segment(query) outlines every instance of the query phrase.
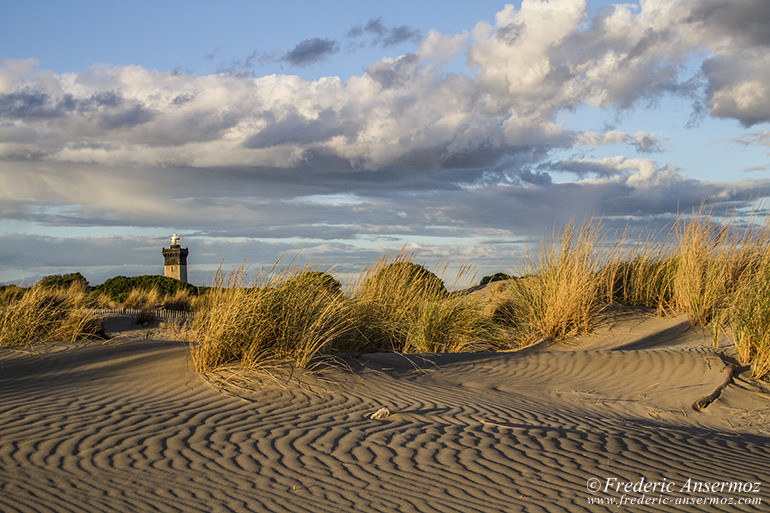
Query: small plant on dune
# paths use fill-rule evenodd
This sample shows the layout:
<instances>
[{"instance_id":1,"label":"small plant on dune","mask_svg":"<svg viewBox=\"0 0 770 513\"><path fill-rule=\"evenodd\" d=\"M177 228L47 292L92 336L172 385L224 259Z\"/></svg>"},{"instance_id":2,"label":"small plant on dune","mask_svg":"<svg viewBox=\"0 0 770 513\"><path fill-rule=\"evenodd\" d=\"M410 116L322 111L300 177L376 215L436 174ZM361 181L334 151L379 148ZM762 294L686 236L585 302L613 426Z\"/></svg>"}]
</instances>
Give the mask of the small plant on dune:
<instances>
[{"instance_id":1,"label":"small plant on dune","mask_svg":"<svg viewBox=\"0 0 770 513\"><path fill-rule=\"evenodd\" d=\"M134 317L134 324L146 326L151 324L156 321L156 317L154 311L150 310L140 310Z\"/></svg>"},{"instance_id":2,"label":"small plant on dune","mask_svg":"<svg viewBox=\"0 0 770 513\"><path fill-rule=\"evenodd\" d=\"M298 293L304 292L311 293L322 293L331 296L339 296L342 292L341 283L328 273L317 271L303 271L297 275L287 279L283 286L286 290L292 290Z\"/></svg>"},{"instance_id":3,"label":"small plant on dune","mask_svg":"<svg viewBox=\"0 0 770 513\"><path fill-rule=\"evenodd\" d=\"M758 379L770 375L770 253L766 253L760 264L756 268L747 272L736 292L729 313L729 320L734 336L735 345L739 358L743 364L750 364L752 368L752 376Z\"/></svg>"},{"instance_id":4,"label":"small plant on dune","mask_svg":"<svg viewBox=\"0 0 770 513\"><path fill-rule=\"evenodd\" d=\"M0 307L2 307L21 298L25 294L28 289L15 285L5 285L0 287Z\"/></svg>"},{"instance_id":5,"label":"small plant on dune","mask_svg":"<svg viewBox=\"0 0 770 513\"><path fill-rule=\"evenodd\" d=\"M623 251L623 243L629 233L625 233L614 249L618 254L609 258L609 261L602 270L602 297L609 303L616 303L653 308L661 315L671 310L673 302L673 280L677 265L677 259L673 257L668 238L658 243L654 242L656 234L650 235L642 244L634 246L629 250Z\"/></svg>"},{"instance_id":6,"label":"small plant on dune","mask_svg":"<svg viewBox=\"0 0 770 513\"><path fill-rule=\"evenodd\" d=\"M160 302L160 307L164 309L176 311L183 311L187 312L195 310L198 303L199 296L195 296L190 293L189 290L179 288L171 295L166 295Z\"/></svg>"},{"instance_id":7,"label":"small plant on dune","mask_svg":"<svg viewBox=\"0 0 770 513\"><path fill-rule=\"evenodd\" d=\"M749 215L749 221L740 227L736 216L718 219L702 207L689 216L680 216L661 244L648 243L628 259L616 261L603 270L606 277L606 297L620 303L655 307L660 312L675 312L689 315L692 324L704 327L710 325L715 338L725 328L732 328L736 351L742 363L751 365L755 377L767 376L770 371L770 320L770 283L770 256L770 232L767 225L763 228L752 228L754 215Z\"/></svg>"},{"instance_id":8,"label":"small plant on dune","mask_svg":"<svg viewBox=\"0 0 770 513\"><path fill-rule=\"evenodd\" d=\"M505 273L501 272L494 273L496 274L483 277L480 282L480 285L484 285L498 281L503 281L508 280L512 278L511 276Z\"/></svg>"},{"instance_id":9,"label":"small plant on dune","mask_svg":"<svg viewBox=\"0 0 770 513\"><path fill-rule=\"evenodd\" d=\"M377 298L384 302L397 302L402 293L421 299L438 299L445 298L448 294L446 287L441 279L421 265L414 263L415 254L401 251L391 259L388 255L366 271L359 293L360 297Z\"/></svg>"},{"instance_id":10,"label":"small plant on dune","mask_svg":"<svg viewBox=\"0 0 770 513\"><path fill-rule=\"evenodd\" d=\"M402 250L396 254L384 256L362 274L351 297L357 318L358 330L371 351L420 352L448 352L488 350L505 345L498 328L484 314L480 306L467 297L450 295L443 281L435 274L418 264L414 263L415 254ZM458 279L468 270L462 267L458 274Z\"/></svg>"},{"instance_id":11,"label":"small plant on dune","mask_svg":"<svg viewBox=\"0 0 770 513\"><path fill-rule=\"evenodd\" d=\"M674 228L676 243L674 250L675 270L673 278L673 308L677 311L689 314L693 324L705 326L729 308L729 304L750 269L758 264L768 247L767 230L739 229L733 215L722 221L715 221L711 213L705 211L705 205L687 219L680 217Z\"/></svg>"},{"instance_id":12,"label":"small plant on dune","mask_svg":"<svg viewBox=\"0 0 770 513\"><path fill-rule=\"evenodd\" d=\"M120 303L124 302L132 291L137 290L147 292L154 290L162 297L171 296L181 288L196 296L201 289L187 283L169 277L153 275L144 275L134 277L116 276L107 280L104 283L94 288L97 293L108 295L113 301Z\"/></svg>"},{"instance_id":13,"label":"small plant on dune","mask_svg":"<svg viewBox=\"0 0 770 513\"><path fill-rule=\"evenodd\" d=\"M656 309L660 315L667 312L671 303L672 291L672 279L675 262L671 260L652 260L641 256L630 261L616 263L612 269L606 268L605 272L612 276L607 279L612 280L611 293L608 289L607 298L608 302L634 306L643 306Z\"/></svg>"},{"instance_id":14,"label":"small plant on dune","mask_svg":"<svg viewBox=\"0 0 770 513\"><path fill-rule=\"evenodd\" d=\"M724 308L729 286L729 268L734 259L732 252L738 247L735 239L731 238L728 227L713 224L710 215L703 215L702 210L687 219L680 217L674 228L677 245L675 249L676 268L673 278L673 306L675 310L688 313L693 324L707 325L718 310Z\"/></svg>"},{"instance_id":15,"label":"small plant on dune","mask_svg":"<svg viewBox=\"0 0 770 513\"><path fill-rule=\"evenodd\" d=\"M37 284L39 287L47 288L68 289L72 285L77 283L85 289L90 289L89 284L85 277L79 272L60 275L51 275L43 277Z\"/></svg>"},{"instance_id":16,"label":"small plant on dune","mask_svg":"<svg viewBox=\"0 0 770 513\"><path fill-rule=\"evenodd\" d=\"M0 345L12 348L24 348L36 343L48 341L65 341L70 342L78 339L100 337L103 333L100 320L87 309L88 297L82 286L74 285L66 289L53 289L37 286L28 290L22 295L0 306Z\"/></svg>"},{"instance_id":17,"label":"small plant on dune","mask_svg":"<svg viewBox=\"0 0 770 513\"><path fill-rule=\"evenodd\" d=\"M770 376L770 224L766 224L763 228L745 229L740 237L740 243L736 251L732 252L725 280L728 284L726 297L720 304L723 308L712 322L720 324L715 327L715 332L727 325L732 330L735 348L741 363L751 366L753 377L758 379Z\"/></svg>"}]
</instances>

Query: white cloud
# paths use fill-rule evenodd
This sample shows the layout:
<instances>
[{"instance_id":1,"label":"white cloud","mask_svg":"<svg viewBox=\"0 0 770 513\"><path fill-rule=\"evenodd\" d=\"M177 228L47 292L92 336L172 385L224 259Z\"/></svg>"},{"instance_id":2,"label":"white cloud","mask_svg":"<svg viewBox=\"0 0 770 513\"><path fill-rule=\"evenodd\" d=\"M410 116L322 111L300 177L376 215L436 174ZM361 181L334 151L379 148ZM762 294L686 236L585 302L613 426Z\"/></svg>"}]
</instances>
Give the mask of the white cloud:
<instances>
[{"instance_id":1,"label":"white cloud","mask_svg":"<svg viewBox=\"0 0 770 513\"><path fill-rule=\"evenodd\" d=\"M679 66L695 52L714 52L703 68L708 87L706 102L715 116L736 118L747 125L770 119L770 57L760 28L753 37L736 38L727 29L736 23L714 0L705 11L697 2L648 0L639 9L621 4L591 16L584 0L523 1L519 10L510 4L496 15L495 24L477 23L470 37L429 32L415 53L376 62L362 75L345 80L330 76L311 81L289 75L254 77L224 74L197 76L148 70L139 66L99 67L75 75L35 71L35 61L6 61L0 73L0 128L10 136L0 148L2 158L114 164L211 166L254 165L292 167L317 154L344 160L355 170L402 166L417 170L457 166L486 166L508 154L537 147L544 150L565 144L573 136L554 121L557 115L583 105L623 108L667 92L693 93L690 76L682 75ZM442 66L464 50L468 54L469 74L444 73ZM633 138L639 151L650 151L657 146L650 140ZM617 135L609 133L600 136L607 142Z\"/></svg>"},{"instance_id":2,"label":"white cloud","mask_svg":"<svg viewBox=\"0 0 770 513\"><path fill-rule=\"evenodd\" d=\"M662 146L662 134L656 133L649 133L642 131L631 134L615 130L611 130L606 132L601 133L593 131L585 131L578 134L575 140L575 146L600 146L614 144L629 144L635 147L637 151L647 153L660 151Z\"/></svg>"},{"instance_id":3,"label":"white cloud","mask_svg":"<svg viewBox=\"0 0 770 513\"><path fill-rule=\"evenodd\" d=\"M715 56L706 61L703 68L705 74L709 81L709 89L708 104L712 114L718 117L739 119L746 127L770 120L770 48L757 48Z\"/></svg>"}]
</instances>

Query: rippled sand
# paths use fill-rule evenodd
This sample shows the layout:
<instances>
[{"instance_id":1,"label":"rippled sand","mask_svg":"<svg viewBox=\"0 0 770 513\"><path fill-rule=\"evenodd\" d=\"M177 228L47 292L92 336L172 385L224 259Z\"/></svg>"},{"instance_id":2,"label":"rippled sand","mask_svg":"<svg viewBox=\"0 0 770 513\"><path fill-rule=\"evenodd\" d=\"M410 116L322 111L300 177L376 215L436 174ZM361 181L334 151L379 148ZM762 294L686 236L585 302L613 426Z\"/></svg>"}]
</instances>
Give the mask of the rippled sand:
<instances>
[{"instance_id":1,"label":"rippled sand","mask_svg":"<svg viewBox=\"0 0 770 513\"><path fill-rule=\"evenodd\" d=\"M516 352L456 355L367 355L349 363L349 368L306 373L274 369L272 376L220 373L204 379L192 372L183 343L158 338L159 330L116 331L117 337L107 342L48 349L37 355L0 351L0 511L286 511L377 511L474 512L619 510L589 503L588 479L654 480L761 481L762 506L683 506L678 510L762 511L770 499L770 398L760 389L741 377L704 411L697 412L690 406L724 382L723 362L712 352L708 336L691 330L683 318L658 319L635 311L622 315L590 337ZM383 406L390 410L391 416L375 421L368 417ZM632 507L633 511L675 510L656 505Z\"/></svg>"}]
</instances>

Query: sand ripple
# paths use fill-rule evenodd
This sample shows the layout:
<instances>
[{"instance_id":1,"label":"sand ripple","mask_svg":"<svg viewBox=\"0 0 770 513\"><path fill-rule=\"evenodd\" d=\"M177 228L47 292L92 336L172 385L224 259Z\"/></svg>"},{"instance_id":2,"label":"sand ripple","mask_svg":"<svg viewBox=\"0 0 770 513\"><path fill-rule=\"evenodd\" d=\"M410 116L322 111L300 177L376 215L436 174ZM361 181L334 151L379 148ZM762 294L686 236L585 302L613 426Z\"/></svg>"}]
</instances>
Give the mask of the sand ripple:
<instances>
[{"instance_id":1,"label":"sand ripple","mask_svg":"<svg viewBox=\"0 0 770 513\"><path fill-rule=\"evenodd\" d=\"M185 348L174 342L136 341L28 357L8 353L0 358L0 510L45 512L140 511L238 511L315 512L367 511L476 512L603 510L587 504L586 481L590 478L694 480L762 481L765 501L770 483L770 438L759 429L726 430L719 415L687 410L693 398L719 381L719 372L703 352L664 350L537 352L438 358L415 363L391 356L374 356L353 367L354 372L328 371L288 386L228 386L225 394L190 371ZM385 420L372 420L367 417L384 405L393 413Z\"/></svg>"}]
</instances>

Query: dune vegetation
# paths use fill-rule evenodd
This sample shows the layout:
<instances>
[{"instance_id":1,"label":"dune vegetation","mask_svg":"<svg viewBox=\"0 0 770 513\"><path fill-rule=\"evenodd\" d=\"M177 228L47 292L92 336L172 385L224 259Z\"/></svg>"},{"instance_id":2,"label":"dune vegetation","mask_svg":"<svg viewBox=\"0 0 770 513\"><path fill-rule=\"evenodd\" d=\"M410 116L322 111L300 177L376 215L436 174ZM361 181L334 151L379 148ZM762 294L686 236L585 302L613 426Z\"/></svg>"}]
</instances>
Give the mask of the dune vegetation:
<instances>
[{"instance_id":1,"label":"dune vegetation","mask_svg":"<svg viewBox=\"0 0 770 513\"><path fill-rule=\"evenodd\" d=\"M689 216L681 216L667 232L651 234L640 243L632 243L629 233L613 238L601 230L601 223L587 222L579 228L569 224L561 235L544 242L538 256L524 258L524 278L515 279L499 296L495 316L515 327L514 337L520 345L543 339L553 340L589 332L602 317L603 308L612 303L651 307L661 315L687 314L693 326L709 327L714 334L727 331L732 333L738 358L742 364L751 366L754 378L770 376L770 227L744 219L741 225L736 217L718 220L702 208Z\"/></svg>"},{"instance_id":2,"label":"dune vegetation","mask_svg":"<svg viewBox=\"0 0 770 513\"><path fill-rule=\"evenodd\" d=\"M580 226L572 223L542 242L540 251L526 256L491 300L480 301L476 296L450 293L438 276L414 262L415 254L403 252L387 256L363 271L350 292L342 293L339 287L324 288L321 284L334 279L328 274L297 267L261 277L245 286L242 268L226 277L221 272L204 309L193 324L198 341L192 346L196 369L203 371L236 360L251 368L271 359L287 359L304 368L323 356L381 351L406 352L445 352L487 350L521 347L543 340L557 340L590 332L600 321L608 304L647 306L662 315L688 314L693 326L709 327L713 333L731 332L740 363L751 366L753 377L760 378L770 375L770 235L768 227L746 222L739 226L737 218L719 220L703 209L688 216L682 216L666 231L643 238L607 233L599 220L590 219Z\"/></svg>"},{"instance_id":3,"label":"dune vegetation","mask_svg":"<svg viewBox=\"0 0 770 513\"><path fill-rule=\"evenodd\" d=\"M316 363L319 357L383 351L398 352L435 352L496 348L503 344L500 333L476 305L457 297L451 297L442 280L433 273L413 262L414 254L400 252L394 256L385 257L364 271L350 293L343 293L340 284L328 274L308 267L291 265L277 273L274 268L245 283L245 274L242 267L227 274L218 271L212 290L205 296L205 307L196 313L192 328L197 338L192 347L192 358L197 371L205 371L235 360L248 367L256 367L270 361L289 360L302 369Z\"/></svg>"},{"instance_id":4,"label":"dune vegetation","mask_svg":"<svg viewBox=\"0 0 770 513\"><path fill-rule=\"evenodd\" d=\"M99 337L103 334L100 321L91 309L93 305L88 293L80 283L74 283L65 288L50 288L39 285L26 290L17 287L5 289L0 295L0 346L23 350L36 343L47 341L74 341L79 339Z\"/></svg>"},{"instance_id":5,"label":"dune vegetation","mask_svg":"<svg viewBox=\"0 0 770 513\"><path fill-rule=\"evenodd\" d=\"M196 312L188 330L194 367L201 373L235 361L251 369L272 361L289 361L303 369L325 359L366 352L440 352L485 351L522 347L543 340L557 340L590 332L600 321L608 304L647 306L661 315L687 314L694 326L709 328L714 335L729 333L735 343L735 354L741 364L750 366L755 379L770 376L770 227L745 218L717 218L703 208L694 214L680 217L668 230L643 237L606 232L600 220L590 219L580 225L572 223L542 241L539 251L527 254L513 270L485 277L482 282L497 291L491 296L450 292L441 277L415 262L416 254L405 251L386 255L362 271L357 280L346 289L329 273L307 265L274 266L247 281L245 267L217 272L212 288L179 286L162 277L115 278L94 289L79 273L47 277L30 289L11 286L0 288L0 345L19 349L43 340L72 340L96 335L99 331L93 308L173 309ZM439 275L447 269L439 265Z\"/></svg>"}]
</instances>

